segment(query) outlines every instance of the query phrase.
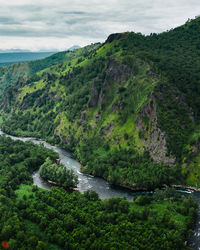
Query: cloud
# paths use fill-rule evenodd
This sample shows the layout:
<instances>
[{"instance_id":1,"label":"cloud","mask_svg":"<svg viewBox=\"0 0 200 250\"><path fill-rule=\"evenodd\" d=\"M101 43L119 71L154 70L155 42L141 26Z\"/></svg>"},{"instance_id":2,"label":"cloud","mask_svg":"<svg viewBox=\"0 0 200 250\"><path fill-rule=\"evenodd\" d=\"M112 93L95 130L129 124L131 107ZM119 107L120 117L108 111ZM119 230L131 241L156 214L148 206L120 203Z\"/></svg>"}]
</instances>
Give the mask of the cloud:
<instances>
[{"instance_id":1,"label":"cloud","mask_svg":"<svg viewBox=\"0 0 200 250\"><path fill-rule=\"evenodd\" d=\"M28 48L34 50L48 48L54 51L57 47L66 48L76 44L85 45L93 42L104 41L110 33L129 31L139 32L146 34L153 32L158 33L173 28L182 24L189 18L193 18L200 14L199 10L200 2L196 0L192 0L188 1L184 0L170 0L166 1L160 0L111 0L107 1L103 0L87 0L83 1L77 0L33 0L7 0L9 1L0 0L1 7L0 12L0 37L1 41L7 40L6 44L0 43L0 49L4 48L8 49L12 48Z\"/></svg>"},{"instance_id":2,"label":"cloud","mask_svg":"<svg viewBox=\"0 0 200 250\"><path fill-rule=\"evenodd\" d=\"M60 12L60 14L69 15L83 15L87 14L85 15L89 14L87 12L79 11L60 11L59 13L58 11L58 15Z\"/></svg>"},{"instance_id":3,"label":"cloud","mask_svg":"<svg viewBox=\"0 0 200 250\"><path fill-rule=\"evenodd\" d=\"M18 21L11 17L8 17L0 16L0 24L4 24L6 28L7 25L13 25L20 24Z\"/></svg>"}]
</instances>

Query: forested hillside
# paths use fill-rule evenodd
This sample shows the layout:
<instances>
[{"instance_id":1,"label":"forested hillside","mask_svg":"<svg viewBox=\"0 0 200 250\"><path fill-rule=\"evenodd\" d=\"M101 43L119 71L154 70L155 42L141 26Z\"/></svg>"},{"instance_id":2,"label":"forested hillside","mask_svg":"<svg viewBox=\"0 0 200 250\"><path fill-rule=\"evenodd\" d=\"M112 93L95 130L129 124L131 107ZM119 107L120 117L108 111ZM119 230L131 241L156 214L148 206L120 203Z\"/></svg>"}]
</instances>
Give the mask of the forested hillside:
<instances>
[{"instance_id":1,"label":"forested hillside","mask_svg":"<svg viewBox=\"0 0 200 250\"><path fill-rule=\"evenodd\" d=\"M66 51L57 53L43 59L34 61L17 63L13 65L11 65L7 67L0 68L0 98L5 88L11 85L17 81L22 81L28 77L30 77L36 73L48 67L61 63L61 62L71 60L82 55L86 54L91 50L99 46L99 44L93 44L95 45L86 46L85 48L81 49L76 49L76 51Z\"/></svg>"},{"instance_id":2,"label":"forested hillside","mask_svg":"<svg viewBox=\"0 0 200 250\"><path fill-rule=\"evenodd\" d=\"M98 197L98 194L93 191L89 190L82 194L76 190L70 194L62 188L54 187L49 191L33 186L31 173L50 160L55 162L58 155L54 152L41 146L37 146L29 142L14 141L4 136L0 136L0 234L1 250L3 243L10 249L36 249L40 250L45 249L51 250L62 249L128 249L188 249L184 242L191 236L195 217L197 210L197 206L191 198L187 198L179 195L173 190L169 189L162 191L156 191L152 197L148 196L137 197L134 202L129 202L121 198L113 198L101 201Z\"/></svg>"},{"instance_id":3,"label":"forested hillside","mask_svg":"<svg viewBox=\"0 0 200 250\"><path fill-rule=\"evenodd\" d=\"M8 133L27 136L28 135L43 138L52 143L58 144L75 152L82 165L82 171L104 178L114 185L119 185L131 188L141 188L152 189L163 186L163 184L185 184L200 187L200 170L199 166L200 156L200 126L200 74L199 67L200 49L199 40L200 18L196 18L179 27L164 33L145 36L139 33L130 32L110 35L105 43L91 46L68 53L55 65L49 67L47 62L42 69L39 62L35 62L30 77L16 80L18 76L10 75L10 68L6 68L2 75L5 83L12 86L5 90L1 108L2 121L1 128Z\"/></svg>"}]
</instances>

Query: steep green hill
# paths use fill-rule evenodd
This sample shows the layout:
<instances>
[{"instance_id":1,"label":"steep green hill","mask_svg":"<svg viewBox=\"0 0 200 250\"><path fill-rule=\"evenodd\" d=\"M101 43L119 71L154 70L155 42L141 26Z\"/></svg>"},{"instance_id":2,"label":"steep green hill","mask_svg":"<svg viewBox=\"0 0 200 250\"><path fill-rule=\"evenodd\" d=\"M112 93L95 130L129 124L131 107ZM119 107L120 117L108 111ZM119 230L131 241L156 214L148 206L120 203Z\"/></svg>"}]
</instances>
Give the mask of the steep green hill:
<instances>
[{"instance_id":1,"label":"steep green hill","mask_svg":"<svg viewBox=\"0 0 200 250\"><path fill-rule=\"evenodd\" d=\"M11 134L30 135L44 138L50 142L59 144L66 148L73 150L82 164L82 170L94 175L101 176L113 184L133 188L153 188L172 183L193 185L199 187L200 183L199 153L200 149L200 121L200 73L199 69L200 63L199 39L200 19L197 18L176 29L160 34L152 34L148 37L138 33L111 34L102 46L96 45L88 52L83 54L84 48L74 57L38 72L31 77L22 81L21 79L5 91L2 104L3 130Z\"/></svg>"},{"instance_id":2,"label":"steep green hill","mask_svg":"<svg viewBox=\"0 0 200 250\"><path fill-rule=\"evenodd\" d=\"M44 69L53 65L57 65L62 62L64 61L71 60L82 55L84 55L88 53L95 48L99 46L99 44L93 44L95 45L90 45L83 48L78 49L71 51L66 51L57 53L43 59L27 62L23 62L12 65L6 67L0 68L0 96L1 96L4 89L9 86L13 84L21 77L26 78L31 76L36 73ZM22 78L20 79L22 82Z\"/></svg>"}]
</instances>

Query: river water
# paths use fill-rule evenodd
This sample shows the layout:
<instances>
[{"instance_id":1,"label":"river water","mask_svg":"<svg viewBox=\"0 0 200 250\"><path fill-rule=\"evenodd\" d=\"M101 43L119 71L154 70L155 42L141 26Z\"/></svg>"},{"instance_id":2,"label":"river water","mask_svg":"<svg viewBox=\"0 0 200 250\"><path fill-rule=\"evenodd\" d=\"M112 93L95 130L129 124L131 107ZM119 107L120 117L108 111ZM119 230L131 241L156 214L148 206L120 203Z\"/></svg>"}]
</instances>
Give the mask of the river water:
<instances>
[{"instance_id":1,"label":"river water","mask_svg":"<svg viewBox=\"0 0 200 250\"><path fill-rule=\"evenodd\" d=\"M47 148L51 149L58 153L62 164L64 164L67 168L72 169L78 176L79 183L77 189L81 192L88 190L92 190L96 191L101 199L104 199L114 197L121 197L125 198L131 202L135 197L143 192L135 192L124 189L112 187L110 184L101 178L96 177L86 174L80 172L80 163L73 158L72 154L65 150L57 146L53 146L46 142L41 140L29 137L23 138L25 137L19 137L8 135L4 133L0 130L0 135L5 135L10 137L15 140L31 141L35 144L43 144ZM193 192L194 197L195 201L199 204L198 216L195 229L193 238L190 241L190 246L196 250L200 250L200 192ZM51 189L51 185L44 181L40 176L38 170L32 174L34 185L48 190Z\"/></svg>"},{"instance_id":2,"label":"river water","mask_svg":"<svg viewBox=\"0 0 200 250\"><path fill-rule=\"evenodd\" d=\"M79 183L77 187L77 189L81 192L83 192L87 190L92 190L96 191L101 199L104 199L112 197L123 197L130 201L132 201L135 196L142 193L130 191L126 189L116 188L113 187L107 182L101 178L90 176L92 175L85 174L80 172L80 163L75 160L72 155L72 154L65 150L59 147L50 145L50 144L44 141L37 139L29 137L19 137L8 135L4 133L0 130L0 135L4 134L5 135L10 137L15 140L30 141L31 141L35 144L42 144L47 148L51 149L58 153L62 164L68 168L73 170L78 176ZM34 184L42 188L46 189L50 189L51 185L46 182L40 177L39 172L40 171L37 171L32 174Z\"/></svg>"}]
</instances>

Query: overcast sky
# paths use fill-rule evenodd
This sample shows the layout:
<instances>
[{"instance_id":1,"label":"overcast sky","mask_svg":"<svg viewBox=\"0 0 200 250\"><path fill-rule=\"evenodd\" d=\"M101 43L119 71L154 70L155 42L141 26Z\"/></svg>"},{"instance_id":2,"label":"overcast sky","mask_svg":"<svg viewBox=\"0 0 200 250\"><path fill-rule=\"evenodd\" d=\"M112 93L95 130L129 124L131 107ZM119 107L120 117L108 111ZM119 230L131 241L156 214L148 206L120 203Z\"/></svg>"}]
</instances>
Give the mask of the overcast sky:
<instances>
[{"instance_id":1,"label":"overcast sky","mask_svg":"<svg viewBox=\"0 0 200 250\"><path fill-rule=\"evenodd\" d=\"M64 50L74 45L78 45L82 46L96 42L103 42L109 34L118 32L131 31L139 32L146 34L153 32L159 33L180 25L186 22L188 18L195 18L196 15L200 15L200 0L30 0L0 0L0 49L22 49L36 51L40 50L44 51L48 50L52 51L59 50Z\"/></svg>"}]
</instances>

